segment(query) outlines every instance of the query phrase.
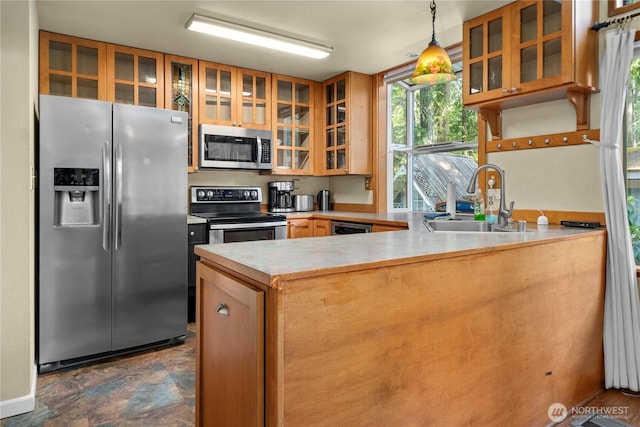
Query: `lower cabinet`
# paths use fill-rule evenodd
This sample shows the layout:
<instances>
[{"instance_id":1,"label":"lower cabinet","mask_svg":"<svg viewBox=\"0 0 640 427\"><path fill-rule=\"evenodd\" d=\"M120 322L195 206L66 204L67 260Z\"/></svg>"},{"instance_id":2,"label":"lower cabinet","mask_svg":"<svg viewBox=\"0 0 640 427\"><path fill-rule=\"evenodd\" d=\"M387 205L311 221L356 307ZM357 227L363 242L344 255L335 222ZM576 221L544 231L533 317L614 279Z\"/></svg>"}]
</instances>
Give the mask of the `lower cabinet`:
<instances>
[{"instance_id":1,"label":"lower cabinet","mask_svg":"<svg viewBox=\"0 0 640 427\"><path fill-rule=\"evenodd\" d=\"M292 238L315 237L328 236L332 235L331 226L331 219L319 218L309 218L291 217L287 219L287 237ZM379 224L374 223L372 230L374 232L408 230L408 225L401 225Z\"/></svg>"},{"instance_id":2,"label":"lower cabinet","mask_svg":"<svg viewBox=\"0 0 640 427\"><path fill-rule=\"evenodd\" d=\"M198 338L196 352L196 426L237 427L264 426L264 340L265 334L264 315L265 309L264 292L239 281L198 262L197 307L196 333Z\"/></svg>"},{"instance_id":3,"label":"lower cabinet","mask_svg":"<svg viewBox=\"0 0 640 427\"><path fill-rule=\"evenodd\" d=\"M287 238L293 238L314 237L314 229L313 224L314 220L310 218L291 218L287 220Z\"/></svg>"},{"instance_id":4,"label":"lower cabinet","mask_svg":"<svg viewBox=\"0 0 640 427\"><path fill-rule=\"evenodd\" d=\"M331 236L331 220L327 219L320 219L316 218L314 221L313 229L315 237L322 236Z\"/></svg>"}]
</instances>

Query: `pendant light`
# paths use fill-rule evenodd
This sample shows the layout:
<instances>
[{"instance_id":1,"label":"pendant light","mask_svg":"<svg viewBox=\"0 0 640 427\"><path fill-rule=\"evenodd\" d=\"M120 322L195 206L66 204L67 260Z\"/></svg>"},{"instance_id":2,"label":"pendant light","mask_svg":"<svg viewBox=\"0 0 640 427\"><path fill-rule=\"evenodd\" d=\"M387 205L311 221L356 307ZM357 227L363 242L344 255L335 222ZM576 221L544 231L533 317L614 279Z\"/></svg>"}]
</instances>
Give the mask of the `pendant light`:
<instances>
[{"instance_id":1,"label":"pendant light","mask_svg":"<svg viewBox=\"0 0 640 427\"><path fill-rule=\"evenodd\" d=\"M451 61L447 53L439 44L436 40L435 33L435 29L436 9L435 0L432 0L430 6L432 17L432 39L427 48L423 51L418 60L413 74L411 78L412 83L417 84L434 85L449 82L456 79L452 66Z\"/></svg>"}]
</instances>

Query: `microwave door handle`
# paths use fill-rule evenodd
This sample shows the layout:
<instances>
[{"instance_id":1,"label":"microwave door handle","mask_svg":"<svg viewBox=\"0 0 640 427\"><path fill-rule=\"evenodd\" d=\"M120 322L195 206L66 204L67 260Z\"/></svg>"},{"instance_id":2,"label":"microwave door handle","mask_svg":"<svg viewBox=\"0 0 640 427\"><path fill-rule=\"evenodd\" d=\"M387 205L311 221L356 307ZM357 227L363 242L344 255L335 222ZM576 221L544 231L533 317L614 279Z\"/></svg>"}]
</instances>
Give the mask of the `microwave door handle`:
<instances>
[{"instance_id":1,"label":"microwave door handle","mask_svg":"<svg viewBox=\"0 0 640 427\"><path fill-rule=\"evenodd\" d=\"M103 195L102 199L103 207L103 240L102 245L104 250L108 252L110 245L111 219L111 194L112 190L111 185L111 150L109 141L106 141L103 147L102 154L103 177L102 180Z\"/></svg>"},{"instance_id":2,"label":"microwave door handle","mask_svg":"<svg viewBox=\"0 0 640 427\"><path fill-rule=\"evenodd\" d=\"M260 136L258 135L256 139L256 149L257 147L256 156L256 163L259 164L260 164L262 157L262 145Z\"/></svg>"}]
</instances>

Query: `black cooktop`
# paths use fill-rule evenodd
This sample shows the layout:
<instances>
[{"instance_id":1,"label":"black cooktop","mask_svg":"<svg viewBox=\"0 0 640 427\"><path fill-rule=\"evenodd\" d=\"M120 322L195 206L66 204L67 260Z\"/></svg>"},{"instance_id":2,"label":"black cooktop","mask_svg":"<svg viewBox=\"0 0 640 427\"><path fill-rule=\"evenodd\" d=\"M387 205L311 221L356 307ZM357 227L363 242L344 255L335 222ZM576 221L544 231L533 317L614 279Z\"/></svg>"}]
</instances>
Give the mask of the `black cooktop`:
<instances>
[{"instance_id":1,"label":"black cooktop","mask_svg":"<svg viewBox=\"0 0 640 427\"><path fill-rule=\"evenodd\" d=\"M193 216L207 219L209 223L223 224L224 223L243 223L266 222L286 221L286 216L282 215L259 212L231 212L217 213L205 212L203 213L192 213Z\"/></svg>"}]
</instances>

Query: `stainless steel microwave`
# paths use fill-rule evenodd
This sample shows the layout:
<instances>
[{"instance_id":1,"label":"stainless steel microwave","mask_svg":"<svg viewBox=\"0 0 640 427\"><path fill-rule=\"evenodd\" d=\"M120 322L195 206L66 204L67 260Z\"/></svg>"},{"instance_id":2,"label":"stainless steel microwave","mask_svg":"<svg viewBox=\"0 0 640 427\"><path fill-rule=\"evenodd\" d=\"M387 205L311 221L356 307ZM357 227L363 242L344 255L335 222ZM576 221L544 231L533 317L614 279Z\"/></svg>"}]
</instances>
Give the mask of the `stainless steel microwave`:
<instances>
[{"instance_id":1,"label":"stainless steel microwave","mask_svg":"<svg viewBox=\"0 0 640 427\"><path fill-rule=\"evenodd\" d=\"M199 130L200 154L200 168L207 168L259 170L272 170L272 131L237 127L201 124Z\"/></svg>"}]
</instances>

